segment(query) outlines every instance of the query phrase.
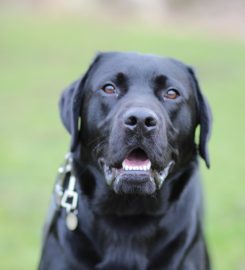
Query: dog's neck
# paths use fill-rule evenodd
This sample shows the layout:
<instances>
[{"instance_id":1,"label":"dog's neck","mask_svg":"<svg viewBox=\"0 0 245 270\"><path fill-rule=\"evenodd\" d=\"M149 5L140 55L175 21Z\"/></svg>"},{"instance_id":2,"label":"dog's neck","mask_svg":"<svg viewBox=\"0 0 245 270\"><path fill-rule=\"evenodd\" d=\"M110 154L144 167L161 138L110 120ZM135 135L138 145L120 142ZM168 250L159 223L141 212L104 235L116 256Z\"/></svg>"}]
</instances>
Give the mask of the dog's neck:
<instances>
[{"instance_id":1,"label":"dog's neck","mask_svg":"<svg viewBox=\"0 0 245 270\"><path fill-rule=\"evenodd\" d=\"M185 242L182 233L189 224L190 216L193 212L193 206L191 202L195 199L190 197L194 194L193 189L196 186L193 180L193 170L196 165L196 161L193 161L187 169L175 175L170 179L172 185L166 185L159 193L154 196L145 197L141 196L120 196L116 194L105 185L105 181L99 171L94 168L91 171L89 166L82 170L79 163L76 164L78 184L79 202L78 209L79 227L82 232L89 236L92 242L96 243L96 251L99 255L102 261L97 269L115 269L119 261L121 261L122 269L146 269L149 256L154 256L154 249L156 245L152 246L151 243L158 243L167 254L173 236L178 240ZM165 264L170 263L171 258L165 258ZM179 226L172 226L172 224L178 222ZM97 191L95 187L99 187ZM161 237L161 241L158 241Z\"/></svg>"}]
</instances>

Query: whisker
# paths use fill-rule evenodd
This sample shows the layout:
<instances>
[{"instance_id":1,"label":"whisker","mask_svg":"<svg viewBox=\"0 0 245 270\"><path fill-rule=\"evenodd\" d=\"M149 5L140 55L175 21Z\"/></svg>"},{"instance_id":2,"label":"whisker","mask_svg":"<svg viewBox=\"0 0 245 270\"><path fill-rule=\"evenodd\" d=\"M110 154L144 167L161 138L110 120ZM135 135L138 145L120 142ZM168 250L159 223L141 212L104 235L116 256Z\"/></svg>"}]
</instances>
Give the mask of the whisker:
<instances>
[{"instance_id":1,"label":"whisker","mask_svg":"<svg viewBox=\"0 0 245 270\"><path fill-rule=\"evenodd\" d=\"M91 151L96 155L98 155L98 154L102 149L106 143L106 141L104 140L100 142L93 147Z\"/></svg>"},{"instance_id":2,"label":"whisker","mask_svg":"<svg viewBox=\"0 0 245 270\"><path fill-rule=\"evenodd\" d=\"M92 145L97 143L97 141L103 141L104 139L104 137L102 136L98 136L100 137L97 137L89 142L88 143L88 147L91 147Z\"/></svg>"}]
</instances>

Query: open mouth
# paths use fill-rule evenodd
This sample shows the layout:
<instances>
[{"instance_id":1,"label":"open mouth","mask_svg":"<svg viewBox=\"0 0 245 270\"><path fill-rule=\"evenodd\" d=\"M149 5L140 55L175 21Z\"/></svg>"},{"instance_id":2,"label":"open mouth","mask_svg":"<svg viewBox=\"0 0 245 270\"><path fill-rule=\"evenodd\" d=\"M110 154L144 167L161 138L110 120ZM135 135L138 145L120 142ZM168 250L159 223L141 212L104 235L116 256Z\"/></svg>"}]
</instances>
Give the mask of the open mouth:
<instances>
[{"instance_id":1,"label":"open mouth","mask_svg":"<svg viewBox=\"0 0 245 270\"><path fill-rule=\"evenodd\" d=\"M100 164L102 165L107 184L112 187L118 193L139 193L150 194L155 193L156 189L160 189L168 175L170 170L175 162L171 160L163 170L157 170L152 167L152 163L145 151L140 148L136 148L128 154L124 160L123 160L120 168L111 167L107 165L104 159L100 159Z\"/></svg>"},{"instance_id":2,"label":"open mouth","mask_svg":"<svg viewBox=\"0 0 245 270\"><path fill-rule=\"evenodd\" d=\"M149 171L151 167L151 161L149 160L147 155L142 149L138 148L129 153L129 154L124 160L122 163L122 166L123 170L130 171Z\"/></svg>"}]
</instances>

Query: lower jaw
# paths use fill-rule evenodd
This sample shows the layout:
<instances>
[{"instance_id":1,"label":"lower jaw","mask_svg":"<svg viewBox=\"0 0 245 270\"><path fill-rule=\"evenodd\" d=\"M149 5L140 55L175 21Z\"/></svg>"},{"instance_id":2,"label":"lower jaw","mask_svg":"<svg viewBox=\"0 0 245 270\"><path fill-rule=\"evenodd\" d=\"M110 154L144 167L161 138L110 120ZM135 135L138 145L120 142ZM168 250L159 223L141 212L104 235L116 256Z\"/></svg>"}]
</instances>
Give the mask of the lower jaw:
<instances>
[{"instance_id":1,"label":"lower jaw","mask_svg":"<svg viewBox=\"0 0 245 270\"><path fill-rule=\"evenodd\" d=\"M112 185L113 190L117 193L120 194L131 194L146 195L150 195L156 192L157 187L153 177L150 173L143 172L137 171L133 171L135 172L129 172L121 174L118 175Z\"/></svg>"},{"instance_id":2,"label":"lower jaw","mask_svg":"<svg viewBox=\"0 0 245 270\"><path fill-rule=\"evenodd\" d=\"M147 171L126 171L122 169L118 169L112 168L111 170L108 166L104 165L104 172L107 184L112 187L115 192L118 193L136 194L149 195L153 194L156 190L161 188L170 171L174 164L174 161L170 161L166 167L161 171L156 171L151 169Z\"/></svg>"}]
</instances>

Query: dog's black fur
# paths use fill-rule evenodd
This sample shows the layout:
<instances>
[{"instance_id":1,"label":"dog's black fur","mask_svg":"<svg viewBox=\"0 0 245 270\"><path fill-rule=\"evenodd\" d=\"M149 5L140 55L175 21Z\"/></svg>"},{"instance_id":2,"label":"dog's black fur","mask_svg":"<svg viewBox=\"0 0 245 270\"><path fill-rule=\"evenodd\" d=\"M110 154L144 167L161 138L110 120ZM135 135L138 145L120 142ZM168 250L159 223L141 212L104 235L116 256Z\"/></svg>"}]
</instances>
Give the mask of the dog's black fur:
<instances>
[{"instance_id":1,"label":"dog's black fur","mask_svg":"<svg viewBox=\"0 0 245 270\"><path fill-rule=\"evenodd\" d=\"M111 52L98 54L84 76L63 92L60 103L61 120L71 135L71 150L74 156L75 173L77 178L77 190L79 195L78 210L79 225L75 231L68 231L65 222L66 211L61 209L44 244L39 269L44 270L79 269L116 270L206 270L210 269L202 225L202 196L198 171L198 152L209 168L209 160L207 147L211 126L211 115L209 107L201 92L193 70L181 62L172 59L149 55ZM111 168L120 168L125 157L135 148L141 148L150 160L154 170L161 172L171 159L174 163L167 178L160 189L144 175L123 174L119 181L111 186L107 185L104 172L100 163L100 159ZM132 129L132 115L136 115L136 120L150 116L150 124L145 126L140 122L136 129ZM195 145L195 130L200 125L200 141ZM171 96L172 92L166 92L170 89L178 90L177 96ZM103 86L109 83L115 87L107 89ZM81 127L79 127L79 118L81 118Z\"/></svg>"}]
</instances>

